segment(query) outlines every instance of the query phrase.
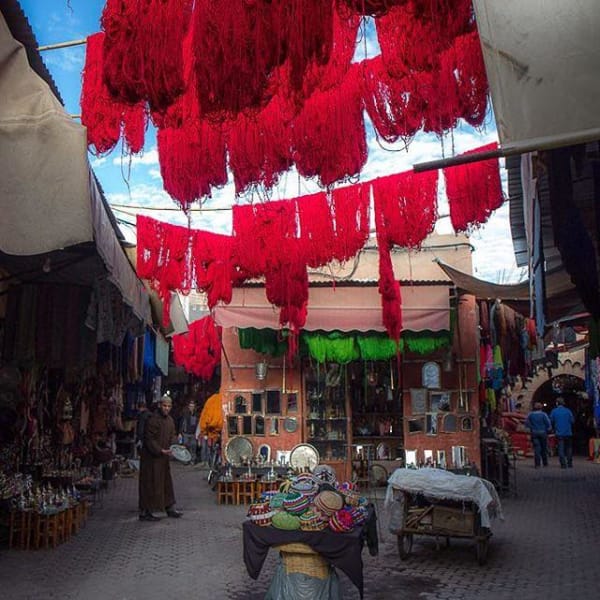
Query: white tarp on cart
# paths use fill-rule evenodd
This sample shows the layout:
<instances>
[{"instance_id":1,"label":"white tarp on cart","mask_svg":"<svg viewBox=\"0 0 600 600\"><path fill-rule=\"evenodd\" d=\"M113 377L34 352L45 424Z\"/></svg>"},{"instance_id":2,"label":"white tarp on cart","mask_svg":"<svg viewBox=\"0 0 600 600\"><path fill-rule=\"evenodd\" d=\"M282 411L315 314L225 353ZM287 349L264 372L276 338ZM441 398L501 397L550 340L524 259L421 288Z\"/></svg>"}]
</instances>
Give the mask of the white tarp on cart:
<instances>
[{"instance_id":1,"label":"white tarp on cart","mask_svg":"<svg viewBox=\"0 0 600 600\"><path fill-rule=\"evenodd\" d=\"M481 526L489 528L492 517L503 518L500 499L492 483L479 477L460 475L441 469L428 468L415 470L401 468L394 471L388 480L385 504L388 509L395 503L395 491L399 491L414 494L423 494L425 498L432 500L450 500L460 502L473 502L478 506L481 519Z\"/></svg>"}]
</instances>

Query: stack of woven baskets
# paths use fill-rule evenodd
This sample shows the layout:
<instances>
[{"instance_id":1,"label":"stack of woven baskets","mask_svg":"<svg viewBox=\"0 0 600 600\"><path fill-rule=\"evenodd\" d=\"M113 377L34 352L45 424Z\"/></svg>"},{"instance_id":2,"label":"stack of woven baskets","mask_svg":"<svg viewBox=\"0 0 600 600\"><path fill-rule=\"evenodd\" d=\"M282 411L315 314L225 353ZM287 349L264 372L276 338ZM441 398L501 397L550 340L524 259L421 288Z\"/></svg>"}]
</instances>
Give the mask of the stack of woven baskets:
<instances>
[{"instance_id":1,"label":"stack of woven baskets","mask_svg":"<svg viewBox=\"0 0 600 600\"><path fill-rule=\"evenodd\" d=\"M360 496L350 483L327 482L314 478L309 474L304 473L285 482L277 493L270 492L262 495L260 502L252 504L248 512L248 517L255 525L270 526L286 530L321 531L328 528L332 531L340 533L348 532L365 522L368 513L366 498Z\"/></svg>"}]
</instances>

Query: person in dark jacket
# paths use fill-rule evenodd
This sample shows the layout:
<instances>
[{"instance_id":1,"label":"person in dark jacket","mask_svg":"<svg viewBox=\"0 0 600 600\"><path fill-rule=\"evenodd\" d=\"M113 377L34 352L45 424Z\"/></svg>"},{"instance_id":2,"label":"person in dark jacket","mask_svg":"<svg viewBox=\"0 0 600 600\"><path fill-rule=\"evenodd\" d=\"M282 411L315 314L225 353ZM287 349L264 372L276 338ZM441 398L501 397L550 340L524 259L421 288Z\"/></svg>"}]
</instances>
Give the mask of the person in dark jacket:
<instances>
[{"instance_id":1,"label":"person in dark jacket","mask_svg":"<svg viewBox=\"0 0 600 600\"><path fill-rule=\"evenodd\" d=\"M172 407L172 399L166 395L160 399L158 411L148 418L145 424L143 442L140 454L139 498L140 521L157 521L161 519L153 514L153 511L165 511L168 517L177 518L181 517L182 513L175 509L175 499L171 474L170 470L171 446L176 440L176 431L174 422L169 413Z\"/></svg>"},{"instance_id":2,"label":"person in dark jacket","mask_svg":"<svg viewBox=\"0 0 600 600\"><path fill-rule=\"evenodd\" d=\"M573 450L573 431L574 417L572 411L564 405L564 399L561 397L557 397L556 406L550 413L550 419L556 435L558 443L558 452L561 468L572 468L573 464L572 460Z\"/></svg>"},{"instance_id":3,"label":"person in dark jacket","mask_svg":"<svg viewBox=\"0 0 600 600\"><path fill-rule=\"evenodd\" d=\"M529 413L525 421L525 426L531 431L531 439L534 451L534 462L535 468L539 468L542 463L544 467L548 465L548 455L547 436L551 429L551 423L549 417L542 409L542 404L539 402L534 402L533 411Z\"/></svg>"},{"instance_id":4,"label":"person in dark jacket","mask_svg":"<svg viewBox=\"0 0 600 600\"><path fill-rule=\"evenodd\" d=\"M190 400L187 405L182 414L179 421L179 427L178 429L183 443L189 451L191 455L193 464L198 463L198 445L197 434L199 422L199 415L196 408L196 403L192 400Z\"/></svg>"}]
</instances>

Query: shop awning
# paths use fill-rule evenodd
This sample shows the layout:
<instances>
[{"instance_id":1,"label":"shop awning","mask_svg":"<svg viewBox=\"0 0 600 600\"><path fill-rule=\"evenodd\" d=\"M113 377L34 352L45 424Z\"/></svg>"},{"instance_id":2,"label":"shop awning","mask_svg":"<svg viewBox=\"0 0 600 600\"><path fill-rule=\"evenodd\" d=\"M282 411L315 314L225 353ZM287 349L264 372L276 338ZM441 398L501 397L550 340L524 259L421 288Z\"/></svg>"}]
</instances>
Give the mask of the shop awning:
<instances>
[{"instance_id":1,"label":"shop awning","mask_svg":"<svg viewBox=\"0 0 600 600\"><path fill-rule=\"evenodd\" d=\"M376 286L348 287L338 285L334 287L313 287L309 289L308 316L304 329L308 331L322 330L327 331L385 331L382 319L380 295ZM405 285L401 287L403 319L403 329L413 331L440 331L449 329L449 285ZM265 296L264 288L239 288L234 290L232 301L229 305L215 307L215 319L217 324L226 327L279 329L279 310L268 303Z\"/></svg>"},{"instance_id":2,"label":"shop awning","mask_svg":"<svg viewBox=\"0 0 600 600\"><path fill-rule=\"evenodd\" d=\"M482 280L460 271L438 260L439 266L455 284L458 289L473 295L478 299L501 300L505 302L515 310L526 316L530 315L530 284L529 280L516 284L504 285L496 284ZM579 317L586 312L580 300L576 289L570 279L569 274L561 268L545 273L545 285L547 304L547 322L567 320L572 317Z\"/></svg>"},{"instance_id":3,"label":"shop awning","mask_svg":"<svg viewBox=\"0 0 600 600\"><path fill-rule=\"evenodd\" d=\"M561 0L474 0L478 29L481 39L499 138L503 150L524 151L569 145L600 139L600 124L598 118L598 98L600 94L600 45L597 40L600 27L600 12L597 0L580 0L576 2Z\"/></svg>"},{"instance_id":4,"label":"shop awning","mask_svg":"<svg viewBox=\"0 0 600 600\"><path fill-rule=\"evenodd\" d=\"M27 269L33 257L92 243L101 258L110 279L121 292L125 303L131 306L135 314L146 322L150 322L150 308L147 294L134 272L121 247L88 162L86 130L68 115L48 84L31 68L25 47L14 38L1 10L0 12L0 140L0 251L11 258L11 268L19 270L18 257L23 257L23 270ZM15 11L8 13L16 23L20 17Z\"/></svg>"}]
</instances>

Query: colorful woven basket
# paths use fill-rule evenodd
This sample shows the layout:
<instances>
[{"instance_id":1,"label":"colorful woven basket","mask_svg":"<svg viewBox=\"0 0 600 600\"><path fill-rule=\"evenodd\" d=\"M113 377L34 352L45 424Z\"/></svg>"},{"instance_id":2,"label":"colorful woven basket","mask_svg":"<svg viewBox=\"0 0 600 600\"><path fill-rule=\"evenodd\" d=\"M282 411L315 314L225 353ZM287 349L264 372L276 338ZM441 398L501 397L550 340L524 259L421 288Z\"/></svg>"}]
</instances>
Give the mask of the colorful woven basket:
<instances>
[{"instance_id":1,"label":"colorful woven basket","mask_svg":"<svg viewBox=\"0 0 600 600\"><path fill-rule=\"evenodd\" d=\"M300 529L304 531L320 531L324 529L328 526L329 520L327 517L316 511L308 509L303 515L299 517L300 521Z\"/></svg>"},{"instance_id":2,"label":"colorful woven basket","mask_svg":"<svg viewBox=\"0 0 600 600\"><path fill-rule=\"evenodd\" d=\"M283 500L283 508L288 512L295 515L299 515L305 512L309 508L311 501L310 497L300 493L296 492L290 492L287 496L287 498Z\"/></svg>"},{"instance_id":3,"label":"colorful woven basket","mask_svg":"<svg viewBox=\"0 0 600 600\"><path fill-rule=\"evenodd\" d=\"M247 515L248 519L255 524L261 526L271 526L272 518L277 512L271 510L268 502L259 502L250 505Z\"/></svg>"},{"instance_id":4,"label":"colorful woven basket","mask_svg":"<svg viewBox=\"0 0 600 600\"><path fill-rule=\"evenodd\" d=\"M330 516L343 507L344 501L341 495L336 492L327 490L319 493L314 500L314 506L324 515Z\"/></svg>"},{"instance_id":5,"label":"colorful woven basket","mask_svg":"<svg viewBox=\"0 0 600 600\"><path fill-rule=\"evenodd\" d=\"M329 528L336 532L342 533L351 531L354 527L354 522L352 516L348 510L339 510L332 515L329 521Z\"/></svg>"},{"instance_id":6,"label":"colorful woven basket","mask_svg":"<svg viewBox=\"0 0 600 600\"><path fill-rule=\"evenodd\" d=\"M272 516L272 526L279 529L286 530L296 530L300 528L300 521L298 517L294 515L281 511Z\"/></svg>"}]
</instances>

